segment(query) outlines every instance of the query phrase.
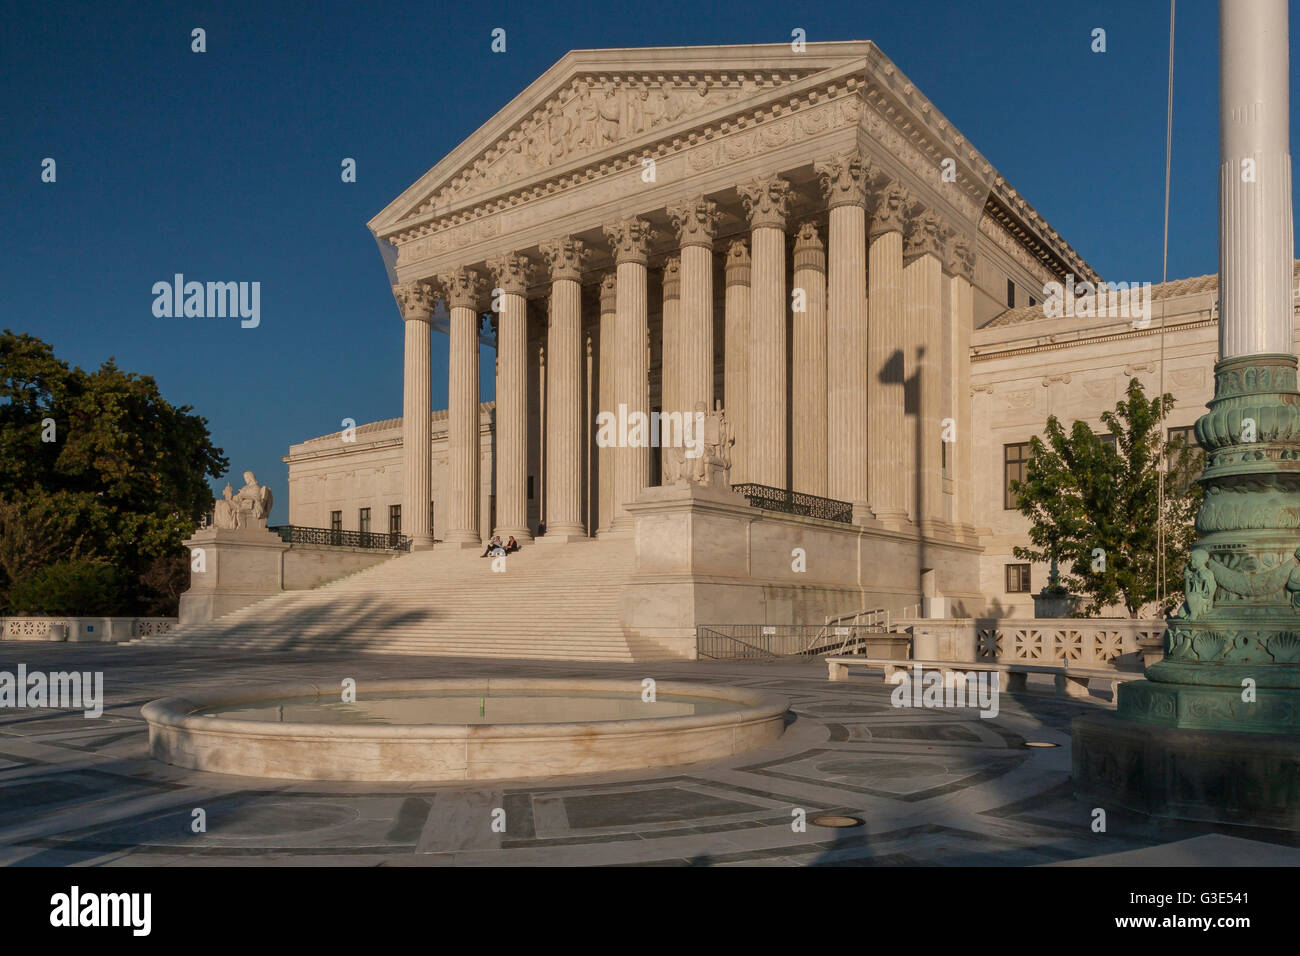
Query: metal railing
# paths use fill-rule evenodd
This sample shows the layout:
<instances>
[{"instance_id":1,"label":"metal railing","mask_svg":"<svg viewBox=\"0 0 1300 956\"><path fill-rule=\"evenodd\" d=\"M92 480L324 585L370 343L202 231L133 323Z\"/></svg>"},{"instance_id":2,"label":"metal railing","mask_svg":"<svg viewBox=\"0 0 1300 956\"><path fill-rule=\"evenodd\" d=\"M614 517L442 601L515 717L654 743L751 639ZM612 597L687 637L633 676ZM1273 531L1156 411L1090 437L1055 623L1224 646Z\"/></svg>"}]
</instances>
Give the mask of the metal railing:
<instances>
[{"instance_id":1,"label":"metal railing","mask_svg":"<svg viewBox=\"0 0 1300 956\"><path fill-rule=\"evenodd\" d=\"M410 537L397 533L366 532L338 530L288 525L282 526L270 526L267 530L278 534L283 541L292 544L306 544L383 550L410 551Z\"/></svg>"},{"instance_id":2,"label":"metal railing","mask_svg":"<svg viewBox=\"0 0 1300 956\"><path fill-rule=\"evenodd\" d=\"M697 657L713 659L772 659L791 656L813 656L830 653L841 654L853 653L869 639L879 639L887 634L882 625L837 626L815 625L721 625L697 626Z\"/></svg>"},{"instance_id":3,"label":"metal railing","mask_svg":"<svg viewBox=\"0 0 1300 956\"><path fill-rule=\"evenodd\" d=\"M879 608L865 608L826 618L826 625L866 625L881 626L887 631L897 622L920 618L921 604L915 604L893 609Z\"/></svg>"},{"instance_id":4,"label":"metal railing","mask_svg":"<svg viewBox=\"0 0 1300 956\"><path fill-rule=\"evenodd\" d=\"M776 487L750 483L732 485L733 490L747 498L752 506L764 510L787 514L812 517L847 523L852 523L852 503L794 492Z\"/></svg>"}]
</instances>

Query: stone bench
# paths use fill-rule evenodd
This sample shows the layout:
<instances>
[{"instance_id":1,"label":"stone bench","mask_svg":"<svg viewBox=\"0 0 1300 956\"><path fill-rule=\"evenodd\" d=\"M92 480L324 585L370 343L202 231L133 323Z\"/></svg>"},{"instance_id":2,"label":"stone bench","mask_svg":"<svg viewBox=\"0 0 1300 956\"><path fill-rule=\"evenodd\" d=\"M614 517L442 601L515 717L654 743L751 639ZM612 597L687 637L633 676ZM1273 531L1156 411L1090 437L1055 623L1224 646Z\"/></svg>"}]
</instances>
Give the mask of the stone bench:
<instances>
[{"instance_id":1,"label":"stone bench","mask_svg":"<svg viewBox=\"0 0 1300 956\"><path fill-rule=\"evenodd\" d=\"M847 680L850 666L860 666L883 670L885 682L889 682L897 671L907 671L914 666L920 666L923 671L938 671L946 677L953 672L988 672L1007 676L1005 682L999 681L1000 689L1009 692L1027 692L1027 677L1031 674L1053 675L1056 692L1065 697L1090 698L1089 689L1093 681L1110 684L1113 693L1116 686L1124 681L1143 679L1143 672L1119 671L1109 668L1049 665L1015 662L973 662L893 659L858 657L827 657L828 678L833 681Z\"/></svg>"}]
</instances>

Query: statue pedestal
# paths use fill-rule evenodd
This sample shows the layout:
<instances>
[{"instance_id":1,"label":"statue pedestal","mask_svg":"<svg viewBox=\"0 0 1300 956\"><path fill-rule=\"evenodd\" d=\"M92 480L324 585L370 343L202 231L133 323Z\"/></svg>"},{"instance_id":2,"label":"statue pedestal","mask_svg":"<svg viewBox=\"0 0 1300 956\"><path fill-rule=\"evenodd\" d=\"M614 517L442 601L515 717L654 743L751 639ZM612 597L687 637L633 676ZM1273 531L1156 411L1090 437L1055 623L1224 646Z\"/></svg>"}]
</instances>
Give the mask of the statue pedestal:
<instances>
[{"instance_id":1,"label":"statue pedestal","mask_svg":"<svg viewBox=\"0 0 1300 956\"><path fill-rule=\"evenodd\" d=\"M261 527L232 530L207 527L199 530L183 543L191 552L191 587L180 596L179 621L181 625L210 621L278 593L283 589L283 555L291 547L276 534Z\"/></svg>"},{"instance_id":2,"label":"statue pedestal","mask_svg":"<svg viewBox=\"0 0 1300 956\"><path fill-rule=\"evenodd\" d=\"M1045 588L1040 592L1033 595L1035 618L1056 619L1073 617L1079 606L1080 598L1067 592L1053 592Z\"/></svg>"}]
</instances>

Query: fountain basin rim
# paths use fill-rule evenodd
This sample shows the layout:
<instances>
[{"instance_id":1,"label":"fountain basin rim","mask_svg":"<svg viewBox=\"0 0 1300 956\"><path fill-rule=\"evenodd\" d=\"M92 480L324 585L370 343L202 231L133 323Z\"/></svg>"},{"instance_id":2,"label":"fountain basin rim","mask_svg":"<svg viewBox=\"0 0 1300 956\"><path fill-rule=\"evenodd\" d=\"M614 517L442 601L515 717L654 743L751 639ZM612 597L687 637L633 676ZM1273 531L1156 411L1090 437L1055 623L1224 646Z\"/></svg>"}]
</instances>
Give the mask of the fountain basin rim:
<instances>
[{"instance_id":1,"label":"fountain basin rim","mask_svg":"<svg viewBox=\"0 0 1300 956\"><path fill-rule=\"evenodd\" d=\"M466 724L454 723L388 724L376 723L356 724L260 721L194 715L195 710L279 699L338 699L342 688L305 681L281 681L237 688L222 688L154 700L142 706L141 714L149 724L188 732L255 737L282 737L288 732L298 739L423 739L556 737L686 730L768 720L789 710L788 698L768 692L682 681L656 681L656 695L721 700L740 705L736 710L710 714L592 721ZM400 680L358 680L356 686L357 699L403 693L443 691L489 695L507 691L562 691L641 694L643 688L639 679L537 678L449 678Z\"/></svg>"}]
</instances>

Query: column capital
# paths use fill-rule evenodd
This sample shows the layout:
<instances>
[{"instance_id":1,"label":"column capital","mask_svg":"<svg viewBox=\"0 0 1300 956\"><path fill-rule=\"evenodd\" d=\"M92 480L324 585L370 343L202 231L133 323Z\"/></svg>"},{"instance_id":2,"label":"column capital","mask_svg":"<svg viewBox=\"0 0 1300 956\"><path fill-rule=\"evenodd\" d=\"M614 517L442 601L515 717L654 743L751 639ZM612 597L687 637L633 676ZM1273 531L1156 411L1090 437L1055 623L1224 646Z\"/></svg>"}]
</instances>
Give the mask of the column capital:
<instances>
[{"instance_id":1,"label":"column capital","mask_svg":"<svg viewBox=\"0 0 1300 956\"><path fill-rule=\"evenodd\" d=\"M931 255L944 262L947 242L953 231L940 215L932 211L926 211L910 220L904 236L904 261L907 262L926 255Z\"/></svg>"},{"instance_id":2,"label":"column capital","mask_svg":"<svg viewBox=\"0 0 1300 956\"><path fill-rule=\"evenodd\" d=\"M464 268L458 268L449 272L438 275L437 281L443 288L448 308L464 307L475 309L484 290L484 282L478 271Z\"/></svg>"},{"instance_id":3,"label":"column capital","mask_svg":"<svg viewBox=\"0 0 1300 956\"><path fill-rule=\"evenodd\" d=\"M909 208L913 203L910 194L902 184L896 180L891 180L878 189L872 191L870 221L868 229L869 238L873 240L880 235L890 232L905 233Z\"/></svg>"},{"instance_id":4,"label":"column capital","mask_svg":"<svg viewBox=\"0 0 1300 956\"><path fill-rule=\"evenodd\" d=\"M420 280L411 282L401 283L393 287L393 293L399 307L403 321L420 321L428 323L431 318L437 294L429 281Z\"/></svg>"},{"instance_id":5,"label":"column capital","mask_svg":"<svg viewBox=\"0 0 1300 956\"><path fill-rule=\"evenodd\" d=\"M604 225L602 229L613 250L616 264L621 264L627 262L645 264L648 258L649 243L655 238L656 233L647 221L636 217L627 217Z\"/></svg>"},{"instance_id":6,"label":"column capital","mask_svg":"<svg viewBox=\"0 0 1300 956\"><path fill-rule=\"evenodd\" d=\"M752 261L747 241L740 239L732 241L729 245L726 261L725 272L725 285L750 285Z\"/></svg>"},{"instance_id":7,"label":"column capital","mask_svg":"<svg viewBox=\"0 0 1300 956\"><path fill-rule=\"evenodd\" d=\"M720 216L717 204L701 197L668 206L666 211L677 233L679 244L682 248L694 245L703 246L711 249Z\"/></svg>"},{"instance_id":8,"label":"column capital","mask_svg":"<svg viewBox=\"0 0 1300 956\"><path fill-rule=\"evenodd\" d=\"M583 241L572 236L563 236L541 243L540 251L550 270L552 280L568 279L580 281L583 265L591 253Z\"/></svg>"},{"instance_id":9,"label":"column capital","mask_svg":"<svg viewBox=\"0 0 1300 956\"><path fill-rule=\"evenodd\" d=\"M868 179L871 169L869 161L857 150L833 155L814 163L814 170L820 182L822 192L830 208L843 205L867 206Z\"/></svg>"},{"instance_id":10,"label":"column capital","mask_svg":"<svg viewBox=\"0 0 1300 956\"><path fill-rule=\"evenodd\" d=\"M826 268L825 249L815 222L810 221L802 223L799 227L793 249L793 263L795 269L814 269L824 272Z\"/></svg>"},{"instance_id":11,"label":"column capital","mask_svg":"<svg viewBox=\"0 0 1300 956\"><path fill-rule=\"evenodd\" d=\"M616 312L616 296L617 282L615 273L611 272L607 274L602 278L600 286L600 310L602 314Z\"/></svg>"},{"instance_id":12,"label":"column capital","mask_svg":"<svg viewBox=\"0 0 1300 956\"><path fill-rule=\"evenodd\" d=\"M752 228L770 227L784 229L791 199L791 187L789 182L779 176L757 178L735 185L743 203Z\"/></svg>"},{"instance_id":13,"label":"column capital","mask_svg":"<svg viewBox=\"0 0 1300 956\"><path fill-rule=\"evenodd\" d=\"M664 300L680 298L681 280L681 261L679 256L670 256L665 260L663 270L663 296Z\"/></svg>"},{"instance_id":14,"label":"column capital","mask_svg":"<svg viewBox=\"0 0 1300 956\"><path fill-rule=\"evenodd\" d=\"M964 235L957 235L949 244L945 271L955 277L960 277L969 282L973 282L974 266L974 254L969 241Z\"/></svg>"},{"instance_id":15,"label":"column capital","mask_svg":"<svg viewBox=\"0 0 1300 956\"><path fill-rule=\"evenodd\" d=\"M532 265L528 257L517 253L508 253L487 260L486 264L493 277L495 284L503 293L525 295Z\"/></svg>"}]
</instances>

